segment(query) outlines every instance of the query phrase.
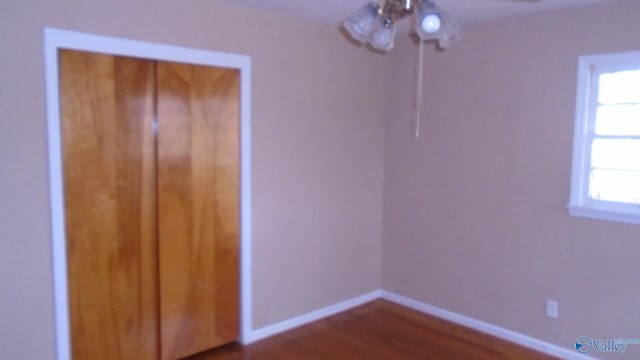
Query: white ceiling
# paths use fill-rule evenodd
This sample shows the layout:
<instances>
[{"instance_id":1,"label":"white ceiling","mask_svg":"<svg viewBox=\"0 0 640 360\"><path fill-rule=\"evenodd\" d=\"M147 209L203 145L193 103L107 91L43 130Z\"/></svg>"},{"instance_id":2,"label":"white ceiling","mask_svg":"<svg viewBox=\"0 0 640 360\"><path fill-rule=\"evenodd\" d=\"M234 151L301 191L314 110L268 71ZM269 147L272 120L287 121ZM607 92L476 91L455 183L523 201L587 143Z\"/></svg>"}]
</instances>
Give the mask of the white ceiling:
<instances>
[{"instance_id":1,"label":"white ceiling","mask_svg":"<svg viewBox=\"0 0 640 360\"><path fill-rule=\"evenodd\" d=\"M532 2L513 0L436 0L437 4L446 11L450 13L457 19L464 24L486 21L508 17L547 11L576 6L614 2L620 0L542 0L538 2ZM338 25L342 20L363 5L372 0L318 0L314 1L306 0L217 0L229 4L250 7L267 11L276 12L334 25Z\"/></svg>"}]
</instances>

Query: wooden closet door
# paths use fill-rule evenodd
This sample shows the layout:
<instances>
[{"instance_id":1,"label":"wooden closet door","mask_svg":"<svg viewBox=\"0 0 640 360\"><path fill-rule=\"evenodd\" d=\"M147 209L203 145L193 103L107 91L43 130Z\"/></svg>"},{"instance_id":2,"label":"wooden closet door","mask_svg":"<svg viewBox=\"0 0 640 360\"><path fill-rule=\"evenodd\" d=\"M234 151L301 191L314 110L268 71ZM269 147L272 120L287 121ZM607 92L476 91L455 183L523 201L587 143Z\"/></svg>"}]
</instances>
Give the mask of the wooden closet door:
<instances>
[{"instance_id":1,"label":"wooden closet door","mask_svg":"<svg viewBox=\"0 0 640 360\"><path fill-rule=\"evenodd\" d=\"M69 299L70 304L72 356L74 360L119 359L157 359L159 355L157 311L157 250L155 188L155 162L153 128L154 63L145 60L65 50L59 53L63 151Z\"/></svg>"},{"instance_id":2,"label":"wooden closet door","mask_svg":"<svg viewBox=\"0 0 640 360\"><path fill-rule=\"evenodd\" d=\"M158 206L160 241L160 281L161 345L162 359L177 359L234 341L238 338L239 315L239 74L237 70L163 62L157 63L158 139Z\"/></svg>"}]
</instances>

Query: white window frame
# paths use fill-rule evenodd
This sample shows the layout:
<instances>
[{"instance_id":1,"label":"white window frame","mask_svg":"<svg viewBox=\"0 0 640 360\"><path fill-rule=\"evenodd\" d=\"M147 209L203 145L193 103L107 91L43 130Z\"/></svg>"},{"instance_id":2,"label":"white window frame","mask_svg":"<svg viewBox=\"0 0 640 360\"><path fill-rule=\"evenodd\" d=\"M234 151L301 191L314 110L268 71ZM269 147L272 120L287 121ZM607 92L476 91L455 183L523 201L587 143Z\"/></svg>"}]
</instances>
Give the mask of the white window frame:
<instances>
[{"instance_id":1,"label":"white window frame","mask_svg":"<svg viewBox=\"0 0 640 360\"><path fill-rule=\"evenodd\" d=\"M570 215L603 220L640 224L640 205L598 200L589 197L591 149L595 131L595 113L597 106L595 99L597 92L599 74L625 70L640 69L640 52L626 52L609 54L587 55L579 57L576 109L570 201L568 208Z\"/></svg>"}]
</instances>

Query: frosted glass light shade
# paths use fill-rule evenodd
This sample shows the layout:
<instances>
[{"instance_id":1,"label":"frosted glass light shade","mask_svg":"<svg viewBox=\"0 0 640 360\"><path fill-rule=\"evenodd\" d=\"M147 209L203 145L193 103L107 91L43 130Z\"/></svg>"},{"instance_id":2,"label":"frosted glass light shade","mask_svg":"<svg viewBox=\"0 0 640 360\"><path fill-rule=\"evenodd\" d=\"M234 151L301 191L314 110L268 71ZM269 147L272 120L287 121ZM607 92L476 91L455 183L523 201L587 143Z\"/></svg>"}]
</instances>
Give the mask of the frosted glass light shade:
<instances>
[{"instance_id":1,"label":"frosted glass light shade","mask_svg":"<svg viewBox=\"0 0 640 360\"><path fill-rule=\"evenodd\" d=\"M433 40L437 40L441 48L445 49L461 40L464 35L464 30L461 25L454 20L450 15L438 7L431 1L427 0L421 4L417 11L418 21L415 30L422 41ZM434 16L438 18L438 25L433 19Z\"/></svg>"},{"instance_id":2,"label":"frosted glass light shade","mask_svg":"<svg viewBox=\"0 0 640 360\"><path fill-rule=\"evenodd\" d=\"M374 26L379 17L378 10L378 5L374 3L369 3L358 10L343 22L343 26L348 32L352 38L362 43L366 43Z\"/></svg>"},{"instance_id":3,"label":"frosted glass light shade","mask_svg":"<svg viewBox=\"0 0 640 360\"><path fill-rule=\"evenodd\" d=\"M464 36L465 32L461 25L457 22L450 16L443 12L440 15L443 23L441 29L435 34L438 35L438 41L441 48L444 49L448 48L461 40Z\"/></svg>"},{"instance_id":4,"label":"frosted glass light shade","mask_svg":"<svg viewBox=\"0 0 640 360\"><path fill-rule=\"evenodd\" d=\"M385 52L393 49L395 36L396 28L393 23L387 21L380 19L382 20L377 21L373 29L369 38L369 44L374 48Z\"/></svg>"}]
</instances>

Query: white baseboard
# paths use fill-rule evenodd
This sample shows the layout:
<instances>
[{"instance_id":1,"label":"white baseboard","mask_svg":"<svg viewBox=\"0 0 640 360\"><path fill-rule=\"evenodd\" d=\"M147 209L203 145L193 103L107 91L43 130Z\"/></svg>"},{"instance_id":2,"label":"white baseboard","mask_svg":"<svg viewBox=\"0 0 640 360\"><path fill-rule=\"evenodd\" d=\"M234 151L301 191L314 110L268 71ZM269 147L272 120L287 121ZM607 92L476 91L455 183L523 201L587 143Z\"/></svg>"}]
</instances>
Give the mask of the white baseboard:
<instances>
[{"instance_id":1,"label":"white baseboard","mask_svg":"<svg viewBox=\"0 0 640 360\"><path fill-rule=\"evenodd\" d=\"M522 334L456 313L433 306L407 297L383 290L381 297L386 300L402 305L427 314L491 335L528 348L553 356L569 360L596 360L596 359L565 348L560 347Z\"/></svg>"},{"instance_id":2,"label":"white baseboard","mask_svg":"<svg viewBox=\"0 0 640 360\"><path fill-rule=\"evenodd\" d=\"M398 294L383 290L377 290L342 302L268 326L250 332L249 336L243 339L243 344L246 345L294 328L322 319L378 299L384 299L415 310L464 326L543 353L563 359L572 360L597 360L596 358L580 354L575 351L545 342L541 340L488 323L418 301Z\"/></svg>"},{"instance_id":3,"label":"white baseboard","mask_svg":"<svg viewBox=\"0 0 640 360\"><path fill-rule=\"evenodd\" d=\"M303 315L252 331L248 337L243 339L243 344L246 345L285 331L292 329L353 308L374 300L381 298L382 290L377 290L318 310L316 310Z\"/></svg>"}]
</instances>

